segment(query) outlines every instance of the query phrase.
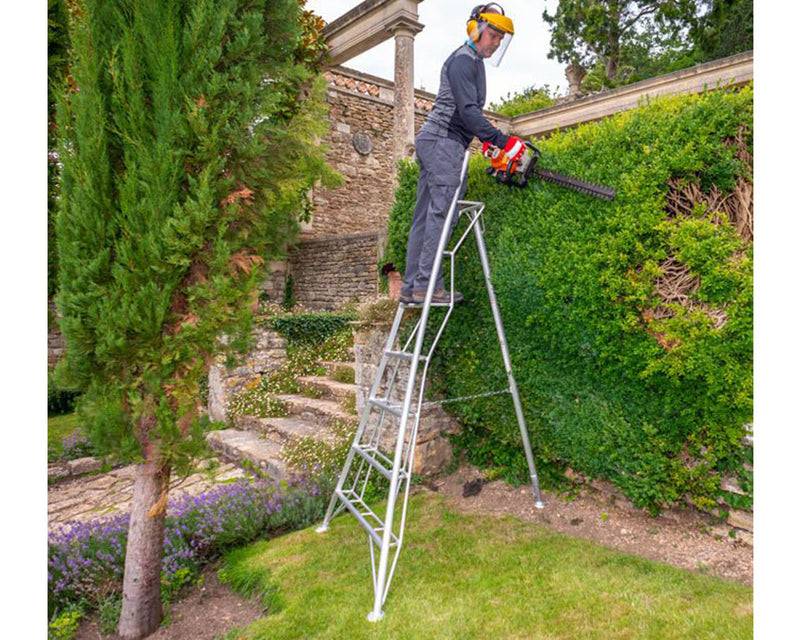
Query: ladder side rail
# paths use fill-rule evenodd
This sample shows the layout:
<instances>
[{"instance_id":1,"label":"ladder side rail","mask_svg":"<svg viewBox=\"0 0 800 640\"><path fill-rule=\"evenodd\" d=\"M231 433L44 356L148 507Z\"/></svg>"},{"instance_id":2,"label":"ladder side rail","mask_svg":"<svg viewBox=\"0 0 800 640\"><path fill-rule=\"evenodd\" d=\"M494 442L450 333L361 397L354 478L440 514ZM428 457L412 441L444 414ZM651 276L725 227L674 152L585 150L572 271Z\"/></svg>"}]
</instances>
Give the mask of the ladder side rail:
<instances>
[{"instance_id":1,"label":"ladder side rail","mask_svg":"<svg viewBox=\"0 0 800 640\"><path fill-rule=\"evenodd\" d=\"M427 379L427 375L434 351L454 310L454 305L452 302L449 306L429 349L427 353L428 356L424 363L420 379L419 392L417 399L416 417L420 416L424 400L424 395ZM413 403L413 396L411 400Z\"/></svg>"},{"instance_id":2,"label":"ladder side rail","mask_svg":"<svg viewBox=\"0 0 800 640\"><path fill-rule=\"evenodd\" d=\"M418 398L414 424L409 439L404 456L404 468L407 474L407 480L401 514L401 520L397 540L397 549L386 582L384 593L384 602L392 581L398 560L400 548L402 547L410 492L410 481L413 468L416 441L424 400L424 391L426 383L428 370L435 343L429 352L429 357L424 366L421 378L420 393ZM450 311L454 308L451 304ZM445 318L443 325L447 323Z\"/></svg>"},{"instance_id":3,"label":"ladder side rail","mask_svg":"<svg viewBox=\"0 0 800 640\"><path fill-rule=\"evenodd\" d=\"M373 432L369 440L366 445L372 447L379 451L387 410L381 410ZM400 362L395 362L392 368L390 376L386 386L384 399L386 404L391 403L391 395L394 388L401 364ZM375 398L379 385L371 394L371 398ZM384 358L387 358L384 351ZM381 371L381 376L384 374Z\"/></svg>"},{"instance_id":4,"label":"ladder side rail","mask_svg":"<svg viewBox=\"0 0 800 640\"><path fill-rule=\"evenodd\" d=\"M377 400L378 391L380 388L380 382L385 372L386 363L383 361L388 361L388 352L393 349L397 336L387 342L387 346L382 355L382 363L384 363L384 367L376 372L376 376L373 382L373 386L368 401ZM381 410L373 432L366 445L378 448L383 431L383 424L386 414L386 410ZM391 395L398 375L401 362L395 362L391 368L391 373L387 382L383 399L385 403L389 403L391 399ZM398 310L403 306L398 305ZM376 402L375 406L379 406Z\"/></svg>"},{"instance_id":5,"label":"ladder side rail","mask_svg":"<svg viewBox=\"0 0 800 640\"><path fill-rule=\"evenodd\" d=\"M402 545L410 490L410 479L413 466L416 439L424 403L424 396L427 380L428 369L437 345L453 311L455 305L451 304L428 351L428 356L422 371L414 424L407 443L404 455L403 467L406 471L409 480L406 485L398 537L398 547L387 580L385 590L387 595L397 565L399 550ZM478 221L485 207L484 203L478 202L471 202L468 211L474 215L467 214L470 223L450 252L451 278L451 296L455 281L455 255L466 240L467 236ZM463 201L459 201L459 206Z\"/></svg>"},{"instance_id":6,"label":"ladder side rail","mask_svg":"<svg viewBox=\"0 0 800 640\"><path fill-rule=\"evenodd\" d=\"M492 283L486 249L480 224L473 227L484 274L485 280L502 354L517 419L529 468L533 491L535 498L535 507L544 508L545 504L541 496L537 474L533 458L529 437L515 380L512 371L508 347L502 321Z\"/></svg>"},{"instance_id":7,"label":"ladder side rail","mask_svg":"<svg viewBox=\"0 0 800 640\"><path fill-rule=\"evenodd\" d=\"M402 466L406 471L410 479L413 467L413 454L420 421L422 413L422 409L427 403L424 402L424 395L427 378L427 374L433 352L438 340L438 335L429 353L429 357L424 364L420 379L420 391L416 403L416 409L414 413L415 419L406 444L402 462ZM401 524L400 537L402 539L403 528ZM453 309L452 304L447 314ZM447 319L446 317L442 325L446 324ZM441 327L439 332L441 335Z\"/></svg>"},{"instance_id":8,"label":"ladder side rail","mask_svg":"<svg viewBox=\"0 0 800 640\"><path fill-rule=\"evenodd\" d=\"M389 545L392 528L393 512L397 494L398 476L396 472L401 459L411 401L415 384L418 363L423 344L426 326L438 274L442 264L443 254L447 243L451 225L459 197L469 166L470 150L465 149L459 184L455 192L443 226L432 268L428 287L422 309L412 362L409 371L409 383L406 390L403 411L400 421L394 456L394 472L390 485L385 522L384 539L381 549L378 578L378 589L375 594L373 610L367 618L373 622L383 618L382 607L387 592L385 588L388 559Z\"/></svg>"},{"instance_id":9,"label":"ladder side rail","mask_svg":"<svg viewBox=\"0 0 800 640\"><path fill-rule=\"evenodd\" d=\"M404 450L402 467L406 472L406 483L397 540L397 547L393 561L387 577L383 600L385 601L395 571L399 556L399 551L402 545L407 514L408 502L410 494L410 481L413 465L416 441L424 399L428 371L435 349L454 310L454 305L452 301L428 350L421 376L414 423ZM451 269L451 295L454 287L455 277L454 269L456 252L465 239L474 222L472 221L469 228L464 232L454 248L449 253Z\"/></svg>"},{"instance_id":10,"label":"ladder side rail","mask_svg":"<svg viewBox=\"0 0 800 640\"><path fill-rule=\"evenodd\" d=\"M406 469L407 477L399 530L397 540L397 550L388 575L384 592L384 602L392 581L398 560L399 552L403 542L406 518L410 493L410 481L413 468L416 440L423 407L426 403L424 401L424 392L427 380L427 374L435 347L454 306L451 304L434 342L429 351L429 356L424 365L421 377L420 388L415 415L415 420L404 455L403 469Z\"/></svg>"},{"instance_id":11,"label":"ladder side rail","mask_svg":"<svg viewBox=\"0 0 800 640\"><path fill-rule=\"evenodd\" d=\"M419 393L417 399L413 425L409 434L408 442L404 443L401 466L405 473L405 486L400 520L397 537L397 546L386 579L380 606L384 604L393 579L404 537L404 533L410 490L414 456L414 451L424 398L428 370L436 345L453 310L453 304L451 304L440 326L436 336L428 352L428 356L424 363L420 376ZM398 486L398 495L401 488Z\"/></svg>"},{"instance_id":12,"label":"ladder side rail","mask_svg":"<svg viewBox=\"0 0 800 640\"><path fill-rule=\"evenodd\" d=\"M338 494L343 487L356 453L353 448L359 441L369 420L369 406L368 397L357 429L343 467L340 473L337 485L332 495L323 521L316 531L320 533L326 531L333 516L338 498ZM404 310L399 304L388 339L388 348L391 348L397 336ZM379 385L380 379L386 364L385 354L379 363L369 396L373 397Z\"/></svg>"}]
</instances>

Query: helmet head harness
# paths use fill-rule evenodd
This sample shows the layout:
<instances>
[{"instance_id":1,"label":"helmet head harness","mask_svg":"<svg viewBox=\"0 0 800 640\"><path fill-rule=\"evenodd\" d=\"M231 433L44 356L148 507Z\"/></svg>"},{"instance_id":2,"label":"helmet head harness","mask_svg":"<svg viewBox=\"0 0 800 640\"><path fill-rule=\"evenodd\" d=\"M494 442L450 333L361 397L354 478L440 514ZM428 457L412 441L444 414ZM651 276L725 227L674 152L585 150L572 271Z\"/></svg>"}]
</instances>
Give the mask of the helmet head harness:
<instances>
[{"instance_id":1,"label":"helmet head harness","mask_svg":"<svg viewBox=\"0 0 800 640\"><path fill-rule=\"evenodd\" d=\"M506 16L502 7L496 3L489 3L476 6L471 11L467 24L467 32L470 42L477 46L486 29L491 29L502 37L500 44L492 51L487 56L489 63L498 66L503 57L514 34L514 28L512 20ZM478 47L479 54L486 55Z\"/></svg>"}]
</instances>

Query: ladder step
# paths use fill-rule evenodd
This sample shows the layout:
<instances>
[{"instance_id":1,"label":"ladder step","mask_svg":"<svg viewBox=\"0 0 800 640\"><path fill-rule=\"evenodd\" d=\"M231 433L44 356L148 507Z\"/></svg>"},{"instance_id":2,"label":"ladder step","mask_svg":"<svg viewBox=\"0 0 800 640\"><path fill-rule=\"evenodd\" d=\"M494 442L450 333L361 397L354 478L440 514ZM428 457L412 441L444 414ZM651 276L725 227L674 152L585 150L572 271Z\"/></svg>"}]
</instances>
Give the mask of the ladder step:
<instances>
[{"instance_id":1,"label":"ladder step","mask_svg":"<svg viewBox=\"0 0 800 640\"><path fill-rule=\"evenodd\" d=\"M384 523L363 501L354 490L336 490L336 494L339 499L353 515L370 536L380 549L383 541L381 534L384 528ZM392 532L389 547L397 545L397 536ZM373 526L366 518L373 520L379 526Z\"/></svg>"},{"instance_id":2,"label":"ladder step","mask_svg":"<svg viewBox=\"0 0 800 640\"><path fill-rule=\"evenodd\" d=\"M413 360L413 353L402 351L385 350L385 355L389 357L393 357L401 359L409 360ZM426 355L420 355L419 360L424 362L428 359Z\"/></svg>"},{"instance_id":3,"label":"ladder step","mask_svg":"<svg viewBox=\"0 0 800 640\"><path fill-rule=\"evenodd\" d=\"M376 398L369 398L368 402L375 406L396 416L401 417L403 408L401 404L390 403ZM408 414L411 415L411 410Z\"/></svg>"},{"instance_id":4,"label":"ladder step","mask_svg":"<svg viewBox=\"0 0 800 640\"><path fill-rule=\"evenodd\" d=\"M393 465L392 461L374 446L353 445L353 449L367 462L382 475L388 480L391 480L392 472L389 470ZM404 471L400 470L397 476L402 480L408 476Z\"/></svg>"}]
</instances>

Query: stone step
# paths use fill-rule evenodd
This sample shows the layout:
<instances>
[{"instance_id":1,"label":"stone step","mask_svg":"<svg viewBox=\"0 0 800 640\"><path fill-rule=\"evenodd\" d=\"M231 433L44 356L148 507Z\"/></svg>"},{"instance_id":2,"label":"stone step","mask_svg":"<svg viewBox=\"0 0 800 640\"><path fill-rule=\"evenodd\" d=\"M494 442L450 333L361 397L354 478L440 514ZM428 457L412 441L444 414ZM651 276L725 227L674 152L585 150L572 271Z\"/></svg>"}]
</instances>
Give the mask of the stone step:
<instances>
[{"instance_id":1,"label":"stone step","mask_svg":"<svg viewBox=\"0 0 800 640\"><path fill-rule=\"evenodd\" d=\"M281 445L277 443L262 437L254 431L245 431L232 428L210 432L206 436L206 440L210 447L226 459L244 468L251 466L262 475L278 480L285 478L287 474L286 465L280 458Z\"/></svg>"},{"instance_id":2,"label":"stone step","mask_svg":"<svg viewBox=\"0 0 800 640\"><path fill-rule=\"evenodd\" d=\"M354 397L357 389L356 385L334 381L322 376L301 376L296 379L303 386L308 387L317 392L322 393L324 398L332 399L340 402L343 400Z\"/></svg>"},{"instance_id":3,"label":"stone step","mask_svg":"<svg viewBox=\"0 0 800 640\"><path fill-rule=\"evenodd\" d=\"M261 418L250 416L237 416L234 420L235 428L254 432L262 435L267 439L282 446L292 440L303 438L312 438L334 446L338 441L337 435L323 424L294 417Z\"/></svg>"},{"instance_id":4,"label":"stone step","mask_svg":"<svg viewBox=\"0 0 800 640\"><path fill-rule=\"evenodd\" d=\"M355 374L355 361L348 362L346 361L322 361L322 365L326 371L326 375L331 376L335 375L340 370L348 370L354 378Z\"/></svg>"},{"instance_id":5,"label":"stone step","mask_svg":"<svg viewBox=\"0 0 800 640\"><path fill-rule=\"evenodd\" d=\"M311 422L318 422L326 425L335 420L354 422L358 420L357 416L346 411L342 407L336 400L310 398L293 394L284 394L275 396L285 403L291 416L297 418L302 418Z\"/></svg>"}]
</instances>

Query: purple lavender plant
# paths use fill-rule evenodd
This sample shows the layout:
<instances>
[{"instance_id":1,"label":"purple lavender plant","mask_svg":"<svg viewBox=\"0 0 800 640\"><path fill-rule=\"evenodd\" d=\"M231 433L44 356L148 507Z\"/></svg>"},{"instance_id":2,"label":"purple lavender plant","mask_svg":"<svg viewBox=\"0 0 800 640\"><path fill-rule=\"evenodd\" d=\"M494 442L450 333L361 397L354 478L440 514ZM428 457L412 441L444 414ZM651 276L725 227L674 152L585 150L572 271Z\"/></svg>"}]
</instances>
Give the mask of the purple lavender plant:
<instances>
[{"instance_id":1,"label":"purple lavender plant","mask_svg":"<svg viewBox=\"0 0 800 640\"><path fill-rule=\"evenodd\" d=\"M321 519L335 475L322 477L290 480L284 487L265 480L241 480L232 484L219 485L197 496L182 494L169 502L162 565L162 584L170 594L195 576L203 565L227 549L250 542L261 537L269 537L308 526ZM128 513L85 523L68 523L49 536L48 553L48 601L51 615L69 604L82 600L94 606L103 599L121 590L129 517Z\"/></svg>"},{"instance_id":2,"label":"purple lavender plant","mask_svg":"<svg viewBox=\"0 0 800 640\"><path fill-rule=\"evenodd\" d=\"M62 461L73 460L88 456L93 455L94 451L92 444L86 437L79 428L75 428L70 435L62 439L58 446L50 445L48 449L48 460L53 461Z\"/></svg>"}]
</instances>

